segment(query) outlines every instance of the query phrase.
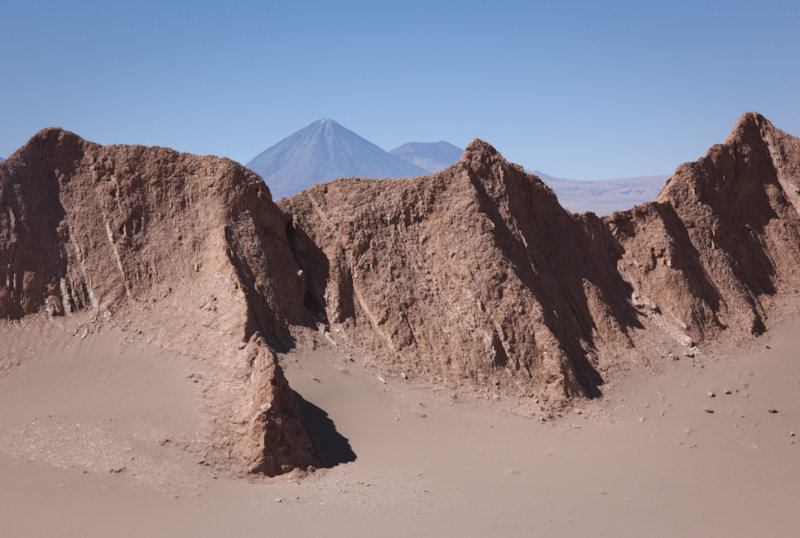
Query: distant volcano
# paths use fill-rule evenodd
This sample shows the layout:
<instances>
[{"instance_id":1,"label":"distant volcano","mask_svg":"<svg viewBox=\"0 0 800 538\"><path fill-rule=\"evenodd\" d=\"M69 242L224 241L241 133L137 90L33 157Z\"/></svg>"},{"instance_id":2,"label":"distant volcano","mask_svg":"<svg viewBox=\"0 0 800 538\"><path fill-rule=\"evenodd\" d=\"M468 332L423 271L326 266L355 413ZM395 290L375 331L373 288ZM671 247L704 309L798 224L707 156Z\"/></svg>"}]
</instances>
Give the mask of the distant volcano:
<instances>
[{"instance_id":1,"label":"distant volcano","mask_svg":"<svg viewBox=\"0 0 800 538\"><path fill-rule=\"evenodd\" d=\"M429 173L434 173L446 168L459 161L462 155L464 150L444 141L430 143L412 142L404 144L390 151L390 153L425 170Z\"/></svg>"},{"instance_id":2,"label":"distant volcano","mask_svg":"<svg viewBox=\"0 0 800 538\"><path fill-rule=\"evenodd\" d=\"M385 151L379 147L330 119L317 120L256 156L246 166L260 175L269 187L274 199L290 196L315 184L342 177L411 177L425 175L427 171Z\"/></svg>"}]
</instances>

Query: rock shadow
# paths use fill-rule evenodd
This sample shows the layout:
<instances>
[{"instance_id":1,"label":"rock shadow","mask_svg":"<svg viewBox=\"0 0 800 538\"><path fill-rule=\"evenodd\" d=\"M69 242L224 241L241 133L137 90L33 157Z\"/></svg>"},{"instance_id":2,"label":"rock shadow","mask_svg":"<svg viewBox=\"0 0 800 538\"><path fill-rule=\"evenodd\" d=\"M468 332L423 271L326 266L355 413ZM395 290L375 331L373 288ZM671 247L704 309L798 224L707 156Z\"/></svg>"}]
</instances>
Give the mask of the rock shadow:
<instances>
[{"instance_id":1,"label":"rock shadow","mask_svg":"<svg viewBox=\"0 0 800 538\"><path fill-rule=\"evenodd\" d=\"M350 445L349 440L337 431L334 423L325 411L305 399L297 392L293 391L300 408L302 422L313 444L317 456L323 468L331 468L341 464L355 461L357 457Z\"/></svg>"}]
</instances>

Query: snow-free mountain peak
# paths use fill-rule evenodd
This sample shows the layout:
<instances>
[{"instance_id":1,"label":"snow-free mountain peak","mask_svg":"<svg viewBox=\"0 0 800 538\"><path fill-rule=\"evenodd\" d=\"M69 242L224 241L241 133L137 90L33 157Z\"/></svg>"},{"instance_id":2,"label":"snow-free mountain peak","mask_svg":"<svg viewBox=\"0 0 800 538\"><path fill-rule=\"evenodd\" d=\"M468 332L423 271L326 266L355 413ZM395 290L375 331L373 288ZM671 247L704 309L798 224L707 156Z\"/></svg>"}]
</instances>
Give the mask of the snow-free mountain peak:
<instances>
[{"instance_id":1,"label":"snow-free mountain peak","mask_svg":"<svg viewBox=\"0 0 800 538\"><path fill-rule=\"evenodd\" d=\"M290 196L315 184L343 177L411 177L425 175L427 171L392 155L331 119L321 119L296 132L263 152L247 163L247 167L259 174L270 188L274 199Z\"/></svg>"},{"instance_id":2,"label":"snow-free mountain peak","mask_svg":"<svg viewBox=\"0 0 800 538\"><path fill-rule=\"evenodd\" d=\"M412 142L404 144L390 151L390 153L425 170L431 174L448 167L459 160L464 150L446 141L440 141L431 143L417 142Z\"/></svg>"}]
</instances>

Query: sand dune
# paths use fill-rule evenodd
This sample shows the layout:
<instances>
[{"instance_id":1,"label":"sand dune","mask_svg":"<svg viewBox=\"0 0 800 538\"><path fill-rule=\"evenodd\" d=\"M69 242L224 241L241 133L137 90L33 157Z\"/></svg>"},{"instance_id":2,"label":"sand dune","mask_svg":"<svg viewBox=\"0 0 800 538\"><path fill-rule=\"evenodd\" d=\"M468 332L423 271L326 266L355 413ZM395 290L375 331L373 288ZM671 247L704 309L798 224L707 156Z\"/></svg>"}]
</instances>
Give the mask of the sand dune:
<instances>
[{"instance_id":1,"label":"sand dune","mask_svg":"<svg viewBox=\"0 0 800 538\"><path fill-rule=\"evenodd\" d=\"M337 437L343 463L300 479L292 475L255 482L217 478L192 456L193 396L184 361L159 349L127 340L110 327L84 337L49 325L2 331L3 341L32 354L0 379L0 474L0 517L9 536L272 535L330 536L341 535L430 536L434 535L751 536L796 536L800 525L795 503L800 496L800 442L800 417L795 398L800 387L799 320L759 339L759 353L726 359L711 356L675 361L661 376L634 376L614 386L614 396L582 406L580 415L569 410L552 423L542 424L516 414L507 402L470 398L400 377L378 380L379 373L337 351L291 353L280 358L292 387L330 422L314 433ZM151 441L167 437L172 440L162 445Z\"/></svg>"}]
</instances>

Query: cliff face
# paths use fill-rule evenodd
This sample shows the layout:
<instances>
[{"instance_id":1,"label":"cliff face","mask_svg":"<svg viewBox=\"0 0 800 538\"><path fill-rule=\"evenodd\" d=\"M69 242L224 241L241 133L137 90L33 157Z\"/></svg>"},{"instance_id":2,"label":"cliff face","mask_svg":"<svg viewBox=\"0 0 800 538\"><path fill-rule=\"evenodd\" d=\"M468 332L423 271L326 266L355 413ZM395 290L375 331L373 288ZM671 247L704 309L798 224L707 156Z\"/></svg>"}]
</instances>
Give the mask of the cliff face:
<instances>
[{"instance_id":1,"label":"cliff face","mask_svg":"<svg viewBox=\"0 0 800 538\"><path fill-rule=\"evenodd\" d=\"M800 221L798 217L798 188L800 184L800 141L777 129L761 115L748 113L739 120L724 144L714 146L698 161L680 166L655 201L607 218L607 222L625 251L620 268L642 302L657 303L665 325L699 340L719 334L723 328L759 335L764 329L772 298L800 291Z\"/></svg>"},{"instance_id":2,"label":"cliff face","mask_svg":"<svg viewBox=\"0 0 800 538\"><path fill-rule=\"evenodd\" d=\"M15 319L44 309L51 315L66 315L81 310L97 310L123 328L161 346L195 358L203 378L210 423L209 433L210 459L237 470L275 474L293 466L305 467L316 462L301 422L298 407L271 349L290 346L289 325L310 322L302 301L304 284L287 243L282 214L273 204L268 190L256 175L226 159L185 155L167 149L130 146L98 146L60 129L46 129L0 165L0 317Z\"/></svg>"},{"instance_id":3,"label":"cliff face","mask_svg":"<svg viewBox=\"0 0 800 538\"><path fill-rule=\"evenodd\" d=\"M724 145L713 147L703 159L679 167L656 201L601 219L590 213L577 216L562 209L551 191L538 178L507 162L486 142L473 141L458 164L426 178L386 181L347 179L320 185L278 203L292 217L290 239L310 284L314 301L330 320L341 324L370 360L387 368L468 386L500 386L544 395L556 402L576 396L598 394L605 371L675 354L726 329L761 333L771 296L800 289L798 278L798 194L800 151L798 140L776 129L762 117L752 113L743 116Z\"/></svg>"},{"instance_id":4,"label":"cliff face","mask_svg":"<svg viewBox=\"0 0 800 538\"><path fill-rule=\"evenodd\" d=\"M632 292L615 268L621 250L602 221L593 215L572 215L560 207L554 194L541 181L506 161L487 143L476 140L467 148L461 161L447 170L422 179L384 181L349 179L318 186L281 202L281 207L293 217L293 245L317 300L331 321L343 323L354 341L362 342L368 358L397 370L468 385L487 385L491 381L541 391L557 398L595 394L601 379L596 369L599 349L628 348L627 330L637 322L635 309L626 301Z\"/></svg>"},{"instance_id":5,"label":"cliff face","mask_svg":"<svg viewBox=\"0 0 800 538\"><path fill-rule=\"evenodd\" d=\"M259 176L226 159L185 155L167 149L130 146L97 146L59 129L44 130L0 166L0 318L16 319L45 310L51 317L93 310L132 334L195 359L208 419L209 460L239 471L272 474L317 463L295 399L273 353L293 346L290 328L325 320L339 327L365 360L389 373L415 375L452 386L537 397L545 405L557 406L574 398L597 396L614 372L700 351L695 346L761 334L781 297L800 292L800 142L755 113L740 118L725 143L714 147L699 161L680 166L655 201L606 217L566 212L546 184L506 161L487 142L473 141L457 164L432 176L393 180L345 179L314 187L275 205Z\"/></svg>"}]
</instances>

